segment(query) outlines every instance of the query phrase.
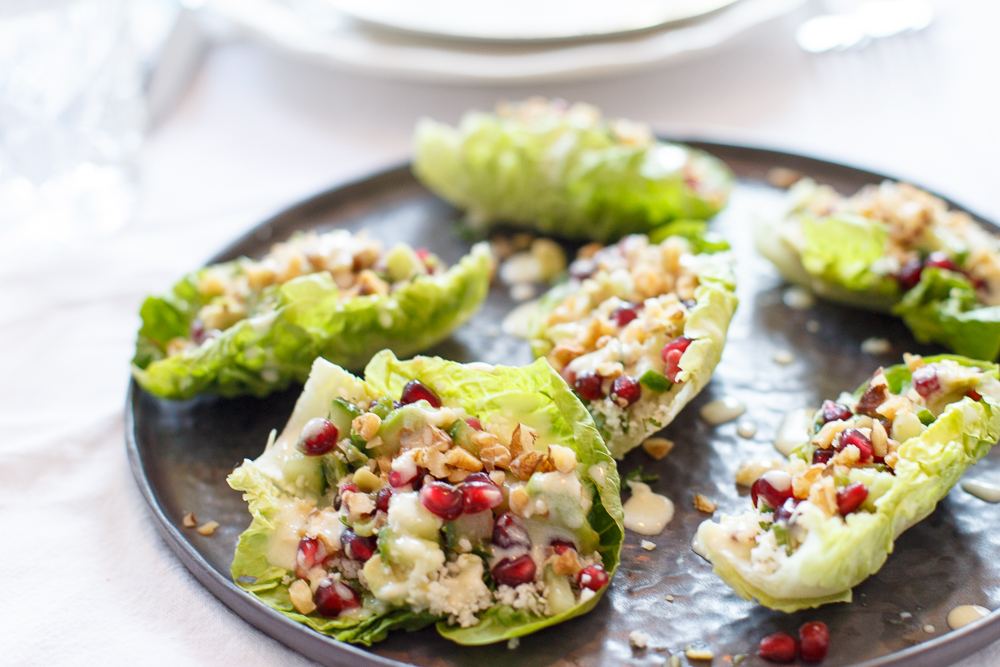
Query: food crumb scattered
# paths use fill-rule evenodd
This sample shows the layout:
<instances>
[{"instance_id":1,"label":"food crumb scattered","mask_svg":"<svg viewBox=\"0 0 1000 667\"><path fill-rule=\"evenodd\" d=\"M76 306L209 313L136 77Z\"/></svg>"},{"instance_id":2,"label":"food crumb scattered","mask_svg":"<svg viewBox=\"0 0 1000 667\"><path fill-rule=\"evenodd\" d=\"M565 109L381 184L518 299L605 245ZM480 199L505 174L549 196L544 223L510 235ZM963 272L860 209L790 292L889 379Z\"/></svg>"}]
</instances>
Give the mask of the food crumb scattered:
<instances>
[{"instance_id":1,"label":"food crumb scattered","mask_svg":"<svg viewBox=\"0 0 1000 667\"><path fill-rule=\"evenodd\" d=\"M510 289L510 296L513 301L518 302L528 301L536 296L536 288L530 283L516 283Z\"/></svg>"},{"instance_id":2,"label":"food crumb scattered","mask_svg":"<svg viewBox=\"0 0 1000 667\"><path fill-rule=\"evenodd\" d=\"M737 426L737 434L744 439L752 439L755 435L757 430L756 423L749 421L742 421Z\"/></svg>"},{"instance_id":3,"label":"food crumb scattered","mask_svg":"<svg viewBox=\"0 0 1000 667\"><path fill-rule=\"evenodd\" d=\"M798 286L794 286L787 289L783 295L783 302L790 308L797 310L805 310L811 307L815 304L815 297L807 290Z\"/></svg>"},{"instance_id":4,"label":"food crumb scattered","mask_svg":"<svg viewBox=\"0 0 1000 667\"><path fill-rule=\"evenodd\" d=\"M633 630L629 635L629 641L632 646L639 649L645 648L649 640L649 635L644 632L637 630Z\"/></svg>"},{"instance_id":5,"label":"food crumb scattered","mask_svg":"<svg viewBox=\"0 0 1000 667\"><path fill-rule=\"evenodd\" d=\"M520 638L516 637L512 637L514 638L509 639L507 643L507 648L510 650L514 650L518 648L520 643Z\"/></svg>"},{"instance_id":6,"label":"food crumb scattered","mask_svg":"<svg viewBox=\"0 0 1000 667\"><path fill-rule=\"evenodd\" d=\"M703 660L710 661L714 658L714 654L710 649L704 648L695 648L692 646L688 646L685 650L685 655L691 660Z\"/></svg>"},{"instance_id":7,"label":"food crumb scattered","mask_svg":"<svg viewBox=\"0 0 1000 667\"><path fill-rule=\"evenodd\" d=\"M656 544L650 541L646 540L642 540L640 545L644 550L651 551L656 548Z\"/></svg>"},{"instance_id":8,"label":"food crumb scattered","mask_svg":"<svg viewBox=\"0 0 1000 667\"><path fill-rule=\"evenodd\" d=\"M792 169L781 167L776 167L769 170L767 174L768 182L775 187L785 189L789 188L797 182L802 179L804 175L802 173Z\"/></svg>"},{"instance_id":9,"label":"food crumb scattered","mask_svg":"<svg viewBox=\"0 0 1000 667\"><path fill-rule=\"evenodd\" d=\"M674 596L670 595L666 595L665 598L668 602L672 602L675 600Z\"/></svg>"},{"instance_id":10,"label":"food crumb scattered","mask_svg":"<svg viewBox=\"0 0 1000 667\"><path fill-rule=\"evenodd\" d=\"M821 330L821 326L818 320L809 320L806 324L806 328L808 332L813 333L817 333Z\"/></svg>"},{"instance_id":11,"label":"food crumb scattered","mask_svg":"<svg viewBox=\"0 0 1000 667\"><path fill-rule=\"evenodd\" d=\"M891 352L892 348L891 344L887 339L871 337L865 340L861 344L861 352L865 354L873 354L871 355L885 354Z\"/></svg>"},{"instance_id":12,"label":"food crumb scattered","mask_svg":"<svg viewBox=\"0 0 1000 667\"><path fill-rule=\"evenodd\" d=\"M198 533L205 536L209 536L213 534L215 530L220 524L216 521L212 520L196 528Z\"/></svg>"},{"instance_id":13,"label":"food crumb scattered","mask_svg":"<svg viewBox=\"0 0 1000 667\"><path fill-rule=\"evenodd\" d=\"M900 613L900 618L903 620L908 620L913 618L913 617L912 613L904 611Z\"/></svg>"},{"instance_id":14,"label":"food crumb scattered","mask_svg":"<svg viewBox=\"0 0 1000 667\"><path fill-rule=\"evenodd\" d=\"M929 624L923 626L923 631L928 634L932 634L935 633L936 629L933 625Z\"/></svg>"},{"instance_id":15,"label":"food crumb scattered","mask_svg":"<svg viewBox=\"0 0 1000 667\"><path fill-rule=\"evenodd\" d=\"M733 657L733 663L734 667L738 665L744 661L748 656L748 654L738 654Z\"/></svg>"},{"instance_id":16,"label":"food crumb scattered","mask_svg":"<svg viewBox=\"0 0 1000 667\"><path fill-rule=\"evenodd\" d=\"M681 663L680 657L677 655L672 655L669 663L671 667L680 667Z\"/></svg>"},{"instance_id":17,"label":"food crumb scattered","mask_svg":"<svg viewBox=\"0 0 1000 667\"><path fill-rule=\"evenodd\" d=\"M795 356L790 352L786 350L778 350L774 355L773 360L777 363L781 365L787 365L793 363L795 360Z\"/></svg>"},{"instance_id":18,"label":"food crumb scattered","mask_svg":"<svg viewBox=\"0 0 1000 667\"><path fill-rule=\"evenodd\" d=\"M183 526L188 528L192 528L197 527L197 520L195 516L192 512L187 512L183 517L182 522Z\"/></svg>"},{"instance_id":19,"label":"food crumb scattered","mask_svg":"<svg viewBox=\"0 0 1000 667\"><path fill-rule=\"evenodd\" d=\"M656 460L661 460L674 449L675 444L673 441L660 437L652 437L646 439L642 445L645 452L650 456Z\"/></svg>"},{"instance_id":20,"label":"food crumb scattered","mask_svg":"<svg viewBox=\"0 0 1000 667\"><path fill-rule=\"evenodd\" d=\"M700 493L696 493L694 497L694 506L697 510L711 514L714 513L718 506L715 502L711 500L707 497Z\"/></svg>"}]
</instances>

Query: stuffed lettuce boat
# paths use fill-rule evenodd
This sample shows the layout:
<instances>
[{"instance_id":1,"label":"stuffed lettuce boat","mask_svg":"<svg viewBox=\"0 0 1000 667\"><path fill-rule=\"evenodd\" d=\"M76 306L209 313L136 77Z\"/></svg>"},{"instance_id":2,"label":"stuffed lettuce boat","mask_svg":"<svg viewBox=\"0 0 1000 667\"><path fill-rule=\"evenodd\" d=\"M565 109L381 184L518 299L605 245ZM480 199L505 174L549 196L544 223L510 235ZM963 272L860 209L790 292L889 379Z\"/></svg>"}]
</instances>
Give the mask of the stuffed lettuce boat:
<instances>
[{"instance_id":1,"label":"stuffed lettuce boat","mask_svg":"<svg viewBox=\"0 0 1000 667\"><path fill-rule=\"evenodd\" d=\"M376 352L388 348L405 357L431 347L467 321L479 309L488 292L492 263L486 244L478 244L450 270L432 253L400 243L386 250L381 242L366 235L337 230L322 234L308 231L277 245L259 262L245 257L204 268L185 277L165 295L148 297L141 308L142 323L132 368L134 378L145 390L164 398L186 399L200 393L265 395L294 381L304 382L317 355L349 368L362 368Z\"/></svg>"},{"instance_id":2,"label":"stuffed lettuce boat","mask_svg":"<svg viewBox=\"0 0 1000 667\"><path fill-rule=\"evenodd\" d=\"M645 232L676 219L707 219L721 210L726 204L734 178L723 162L701 151L656 140L647 126L624 120L605 120L593 106L534 98L521 103L499 105L496 113L469 112L456 128L425 118L417 124L413 172L430 190L467 212L466 221L474 231L483 232L496 223L519 225L548 235L605 242L633 233Z\"/></svg>"},{"instance_id":3,"label":"stuffed lettuce boat","mask_svg":"<svg viewBox=\"0 0 1000 667\"><path fill-rule=\"evenodd\" d=\"M724 349L728 327L736 308L735 281L726 244L705 235L703 222L679 221L658 230L651 241L646 235L633 235L576 260L570 268L571 280L545 294L529 326L533 353L544 358L569 382L591 412L613 456L618 458L672 421L679 411L706 385Z\"/></svg>"},{"instance_id":4,"label":"stuffed lettuce boat","mask_svg":"<svg viewBox=\"0 0 1000 667\"><path fill-rule=\"evenodd\" d=\"M807 288L822 298L901 316L919 342L937 342L964 356L993 360L1000 354L1000 242L964 212L950 210L942 200L908 184L886 181L878 186L867 186L851 197L843 197L832 189L805 178L791 188L789 214L782 220L759 220L755 232L758 250L773 262L787 280Z\"/></svg>"},{"instance_id":5,"label":"stuffed lettuce boat","mask_svg":"<svg viewBox=\"0 0 1000 667\"><path fill-rule=\"evenodd\" d=\"M696 532L693 549L712 563L715 571L741 597L784 612L852 600L852 588L880 569L900 534L929 515L968 468L985 456L1000 436L1000 385L997 365L948 355L923 358L906 354L904 364L880 370L853 395L844 394L836 402L828 400L816 414L812 438L793 451L786 466L765 471L750 487L754 508L739 516L723 516L721 522L705 521Z\"/></svg>"},{"instance_id":6,"label":"stuffed lettuce boat","mask_svg":"<svg viewBox=\"0 0 1000 667\"><path fill-rule=\"evenodd\" d=\"M391 629L415 630L436 622L440 634L462 645L487 644L521 636L588 612L599 601L617 567L624 533L617 470L588 413L562 379L542 360L523 368L464 365L426 356L400 362L388 350L373 357L362 380L318 358L287 425L256 461L245 460L227 479L233 488L243 492L254 520L239 540L231 572L240 587L287 616L337 640L367 645L385 638Z\"/></svg>"}]
</instances>

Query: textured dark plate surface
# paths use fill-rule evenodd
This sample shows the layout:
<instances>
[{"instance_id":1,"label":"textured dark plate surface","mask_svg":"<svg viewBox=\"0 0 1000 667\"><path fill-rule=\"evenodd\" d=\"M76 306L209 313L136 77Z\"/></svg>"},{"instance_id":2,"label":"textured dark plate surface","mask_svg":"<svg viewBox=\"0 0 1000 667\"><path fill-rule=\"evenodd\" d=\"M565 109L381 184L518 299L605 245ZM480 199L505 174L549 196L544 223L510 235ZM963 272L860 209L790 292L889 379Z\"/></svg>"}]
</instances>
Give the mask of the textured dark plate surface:
<instances>
[{"instance_id":1,"label":"textured dark plate surface","mask_svg":"<svg viewBox=\"0 0 1000 667\"><path fill-rule=\"evenodd\" d=\"M395 634L369 651L336 643L263 606L232 584L228 572L237 537L250 522L243 500L225 484L225 477L240 460L260 455L270 429L282 427L301 388L295 387L264 400L205 397L185 402L160 401L131 386L126 410L128 450L135 476L169 545L207 588L254 626L324 665L380 665L404 663L439 666L660 665L690 644L710 647L717 656L713 664L733 664L723 657L753 652L760 637L779 630L794 632L807 619L827 622L832 636L827 666L848 664L930 666L949 664L1000 638L1000 612L948 635L945 614L959 603L1000 608L1000 576L996 556L1000 547L1000 509L955 488L930 517L904 534L882 570L855 589L855 601L787 616L738 599L688 546L704 515L691 505L697 491L719 502L719 513L746 509L750 500L732 482L736 467L749 456L775 456L771 441L783 414L857 387L878 366L899 362L904 351L938 351L915 343L903 324L892 318L822 303L804 311L789 309L782 301L784 288L775 271L752 250L751 222L781 205L783 193L765 184L771 167L791 167L848 193L883 176L808 158L750 148L698 144L728 162L741 179L729 207L712 225L731 241L737 255L740 303L722 360L706 390L664 431L678 446L659 463L637 449L619 465L623 474L640 465L661 477L653 489L675 500L677 513L650 552L639 548L640 536L627 534L621 567L604 599L589 615L525 638L514 652L503 645L464 649L442 639L432 630ZM366 228L379 237L431 248L451 264L469 247L452 231L457 212L418 186L404 166L316 196L269 221L221 253L216 260L259 255L297 229ZM513 305L502 288L494 287L482 314L431 353L459 360L519 365L531 361L527 343L500 334L500 321ZM745 418L758 424L757 436L748 441L737 436L735 422L712 428L697 417L700 406L723 395L736 397L748 406ZM211 538L180 527L186 511L222 524ZM874 356L860 353L861 342L873 335L891 340L892 353ZM999 450L968 474L974 478L998 478ZM632 650L627 639L633 629L650 634L650 649ZM772 361L778 350L792 351L796 360L787 366ZM816 334L806 330L809 319L820 323ZM769 664L751 656L743 665Z\"/></svg>"}]
</instances>

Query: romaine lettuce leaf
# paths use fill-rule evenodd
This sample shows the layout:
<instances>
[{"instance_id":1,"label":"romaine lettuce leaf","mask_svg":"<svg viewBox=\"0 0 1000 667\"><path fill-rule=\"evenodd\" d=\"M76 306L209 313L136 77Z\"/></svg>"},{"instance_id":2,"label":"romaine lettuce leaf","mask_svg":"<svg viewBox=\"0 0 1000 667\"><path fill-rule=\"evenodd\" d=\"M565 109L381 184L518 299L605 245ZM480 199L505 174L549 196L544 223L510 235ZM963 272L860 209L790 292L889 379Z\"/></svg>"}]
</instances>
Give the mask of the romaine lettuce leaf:
<instances>
[{"instance_id":1,"label":"romaine lettuce leaf","mask_svg":"<svg viewBox=\"0 0 1000 667\"><path fill-rule=\"evenodd\" d=\"M679 218L706 219L724 207L734 178L724 163L701 151L655 141L630 145L617 141L606 123L587 125L553 115L528 123L484 113L467 113L457 129L428 119L420 120L415 133L414 173L429 189L467 212L467 221L475 231L483 231L496 222L510 223L559 237L605 241L645 231ZM692 175L699 181L697 189L691 188Z\"/></svg>"},{"instance_id":2,"label":"romaine lettuce leaf","mask_svg":"<svg viewBox=\"0 0 1000 667\"><path fill-rule=\"evenodd\" d=\"M317 355L349 368L361 368L378 350L391 349L406 357L436 344L465 322L478 310L488 293L491 258L486 244L478 244L457 264L443 274L418 277L387 295L358 296L341 302L337 286L326 271L303 276L277 287L275 311L240 321L218 336L187 352L168 357L161 351L171 338L187 335L192 319L203 304L197 289L197 274L184 278L165 296L146 299L141 311L143 320L132 368L134 378L146 390L164 398L185 399L204 392L231 396L249 393L260 397L295 382L304 382Z\"/></svg>"},{"instance_id":3,"label":"romaine lettuce leaf","mask_svg":"<svg viewBox=\"0 0 1000 667\"><path fill-rule=\"evenodd\" d=\"M618 565L624 533L619 480L614 463L588 413L562 378L542 359L525 368L492 367L478 364L464 365L436 358L419 357L401 362L390 351L382 351L368 363L364 382L321 358L317 359L286 428L256 461L245 461L227 480L234 489L243 491L254 520L239 541L232 568L233 577L242 588L291 618L342 641L366 644L383 639L389 629L418 629L438 620L441 634L461 644L486 644L526 634L590 611L600 594L560 615L541 618L498 605L483 613L481 624L465 629L449 625L438 617L381 604L382 611L363 619L328 619L296 612L288 597L288 585L281 582L289 571L272 563L282 549L281 515L291 502L315 502L316 497L303 481L302 467L288 467L297 456L293 441L304 423L312 417L326 415L331 398L344 397L354 401L386 395L398 396L408 380L417 379L436 391L446 405L463 407L466 411L484 419L495 412L506 415L540 430L540 443L558 443L573 448L586 475L581 481L593 491L593 505L587 517L605 568L612 577ZM370 604L370 609L380 609L379 604Z\"/></svg>"},{"instance_id":4,"label":"romaine lettuce leaf","mask_svg":"<svg viewBox=\"0 0 1000 667\"><path fill-rule=\"evenodd\" d=\"M978 359L996 359L1000 351L1000 306L985 307L978 304L975 290L969 280L961 274L943 269L928 267L923 270L919 284L906 293L902 301L893 308L893 313L902 317L918 341L925 343L936 342L945 345L959 354Z\"/></svg>"},{"instance_id":5,"label":"romaine lettuce leaf","mask_svg":"<svg viewBox=\"0 0 1000 667\"><path fill-rule=\"evenodd\" d=\"M671 236L678 236L687 239L692 245L695 253L713 253L725 251L730 249L730 244L719 236L708 230L708 222L703 220L691 220L686 219L674 221L656 229L649 233L649 238L652 243L660 243Z\"/></svg>"},{"instance_id":6,"label":"romaine lettuce leaf","mask_svg":"<svg viewBox=\"0 0 1000 667\"><path fill-rule=\"evenodd\" d=\"M754 598L762 605L788 613L832 602L852 600L851 588L879 570L893 548L894 540L904 531L930 514L969 467L985 456L1000 437L1000 403L985 394L982 401L965 398L950 404L938 418L918 436L901 443L894 477L879 480L889 488L873 502L874 512L854 512L844 519L826 516L813 506L798 519L809 530L805 540L772 574L755 571L750 562L749 545L733 539L730 531L741 521L752 521L756 514L735 517L723 516L720 524L709 520L702 523L695 537L694 549L713 563L714 571L744 599ZM948 355L924 358L928 362L950 358L964 365L978 366L995 379L1000 376L997 365ZM897 373L899 366L891 370L898 381L907 373Z\"/></svg>"},{"instance_id":7,"label":"romaine lettuce leaf","mask_svg":"<svg viewBox=\"0 0 1000 667\"><path fill-rule=\"evenodd\" d=\"M882 294L892 294L898 292L898 285L892 278L874 273L870 267L883 256L887 235L885 228L861 217L845 214L840 216L817 219L802 217L801 228L805 243L801 255L802 264L811 275L852 291L871 291Z\"/></svg>"}]
</instances>

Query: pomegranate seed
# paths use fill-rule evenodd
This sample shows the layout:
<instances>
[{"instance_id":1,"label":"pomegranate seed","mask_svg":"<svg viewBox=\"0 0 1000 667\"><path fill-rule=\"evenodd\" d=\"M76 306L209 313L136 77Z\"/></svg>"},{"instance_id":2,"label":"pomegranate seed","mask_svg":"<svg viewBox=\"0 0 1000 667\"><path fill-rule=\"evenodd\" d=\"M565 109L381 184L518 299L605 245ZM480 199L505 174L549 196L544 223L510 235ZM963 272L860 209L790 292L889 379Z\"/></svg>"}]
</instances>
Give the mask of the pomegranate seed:
<instances>
[{"instance_id":1,"label":"pomegranate seed","mask_svg":"<svg viewBox=\"0 0 1000 667\"><path fill-rule=\"evenodd\" d=\"M839 441L835 446L836 451L841 451L849 445L853 445L859 449L860 453L859 461L862 463L870 462L873 460L874 452L870 439L857 429L850 428L843 431L840 435Z\"/></svg>"},{"instance_id":2,"label":"pomegranate seed","mask_svg":"<svg viewBox=\"0 0 1000 667\"><path fill-rule=\"evenodd\" d=\"M792 497L793 493L791 483L791 477L787 472L780 470L771 470L764 473L751 487L751 495L754 506L758 508L758 499L763 500L766 505L773 510L782 506L786 500Z\"/></svg>"},{"instance_id":3,"label":"pomegranate seed","mask_svg":"<svg viewBox=\"0 0 1000 667\"><path fill-rule=\"evenodd\" d=\"M665 375L670 382L675 383L677 376L680 371L679 361L683 355L683 351L675 349L668 352L664 355L664 359L666 366Z\"/></svg>"},{"instance_id":4,"label":"pomegranate seed","mask_svg":"<svg viewBox=\"0 0 1000 667\"><path fill-rule=\"evenodd\" d=\"M868 494L868 490L862 482L858 481L838 490L837 493L837 502L840 513L845 516L855 511L867 498Z\"/></svg>"},{"instance_id":5,"label":"pomegranate seed","mask_svg":"<svg viewBox=\"0 0 1000 667\"><path fill-rule=\"evenodd\" d=\"M577 577L577 584L582 589L589 589L595 591L599 590L608 584L609 578L604 568L600 565L595 564L586 567L581 570Z\"/></svg>"},{"instance_id":6,"label":"pomegranate seed","mask_svg":"<svg viewBox=\"0 0 1000 667\"><path fill-rule=\"evenodd\" d=\"M667 353L673 350L679 350L683 353L688 348L692 341L692 339L690 339L685 336L681 336L673 339L664 345L664 346L661 350L661 357L665 362Z\"/></svg>"},{"instance_id":7,"label":"pomegranate seed","mask_svg":"<svg viewBox=\"0 0 1000 667\"><path fill-rule=\"evenodd\" d=\"M486 475L486 482L480 481L470 481L466 479L461 486L461 491L463 511L468 514L472 514L492 509L503 502L503 493Z\"/></svg>"},{"instance_id":8,"label":"pomegranate seed","mask_svg":"<svg viewBox=\"0 0 1000 667\"><path fill-rule=\"evenodd\" d=\"M458 518L463 512L463 491L445 482L434 481L425 484L420 488L419 496L421 503L427 510L446 521L452 521Z\"/></svg>"},{"instance_id":9,"label":"pomegranate seed","mask_svg":"<svg viewBox=\"0 0 1000 667\"><path fill-rule=\"evenodd\" d=\"M955 262L945 254L941 252L935 252L930 254L924 264L927 267L932 267L939 268L956 272L961 272L961 270Z\"/></svg>"},{"instance_id":10,"label":"pomegranate seed","mask_svg":"<svg viewBox=\"0 0 1000 667\"><path fill-rule=\"evenodd\" d=\"M535 562L528 553L516 558L505 558L501 560L493 567L491 572L494 582L499 585L505 585L513 587L534 581L536 570Z\"/></svg>"},{"instance_id":11,"label":"pomegranate seed","mask_svg":"<svg viewBox=\"0 0 1000 667\"><path fill-rule=\"evenodd\" d=\"M371 558L377 547L377 538L373 536L369 537L364 537L357 535L352 529L346 528L341 535L341 542L344 548L345 554L350 558L358 561L365 562Z\"/></svg>"},{"instance_id":12,"label":"pomegranate seed","mask_svg":"<svg viewBox=\"0 0 1000 667\"><path fill-rule=\"evenodd\" d=\"M418 467L416 474L410 477L406 477L401 473L395 470L390 472L388 477L388 481L391 487L395 488L399 488L411 483L420 476L420 470Z\"/></svg>"},{"instance_id":13,"label":"pomegranate seed","mask_svg":"<svg viewBox=\"0 0 1000 667\"><path fill-rule=\"evenodd\" d=\"M641 386L637 379L629 375L620 375L613 382L611 390L611 396L620 404L624 402L626 407L638 401L641 396Z\"/></svg>"},{"instance_id":14,"label":"pomegranate seed","mask_svg":"<svg viewBox=\"0 0 1000 667\"><path fill-rule=\"evenodd\" d=\"M637 306L630 304L628 305L619 307L611 313L610 318L620 327L624 327L632 321L637 318Z\"/></svg>"},{"instance_id":15,"label":"pomegranate seed","mask_svg":"<svg viewBox=\"0 0 1000 667\"><path fill-rule=\"evenodd\" d=\"M833 458L835 451L832 449L818 449L814 451L812 462L814 464L826 464Z\"/></svg>"},{"instance_id":16,"label":"pomegranate seed","mask_svg":"<svg viewBox=\"0 0 1000 667\"><path fill-rule=\"evenodd\" d=\"M388 512L391 497L394 493L390 487L381 488L376 495L376 509L384 512Z\"/></svg>"},{"instance_id":17,"label":"pomegranate seed","mask_svg":"<svg viewBox=\"0 0 1000 667\"><path fill-rule=\"evenodd\" d=\"M414 251L416 255L422 262L426 260L429 255L431 254L429 250L425 248L420 247L415 249Z\"/></svg>"},{"instance_id":18,"label":"pomegranate seed","mask_svg":"<svg viewBox=\"0 0 1000 667\"><path fill-rule=\"evenodd\" d=\"M526 530L521 526L516 518L511 513L506 513L498 517L494 525L492 537L492 542L502 548L522 547L527 548L531 548L531 542Z\"/></svg>"},{"instance_id":19,"label":"pomegranate seed","mask_svg":"<svg viewBox=\"0 0 1000 667\"><path fill-rule=\"evenodd\" d=\"M191 322L189 330L189 337L195 344L200 345L205 339L206 330L203 323L200 319L196 319Z\"/></svg>"},{"instance_id":20,"label":"pomegranate seed","mask_svg":"<svg viewBox=\"0 0 1000 667\"><path fill-rule=\"evenodd\" d=\"M843 420L847 420L854 414L848 407L830 400L825 400L822 406L822 416L824 424L832 421Z\"/></svg>"},{"instance_id":21,"label":"pomegranate seed","mask_svg":"<svg viewBox=\"0 0 1000 667\"><path fill-rule=\"evenodd\" d=\"M575 387L577 376L575 372L569 366L565 366L560 372L560 374L570 387Z\"/></svg>"},{"instance_id":22,"label":"pomegranate seed","mask_svg":"<svg viewBox=\"0 0 1000 667\"><path fill-rule=\"evenodd\" d=\"M799 632L799 637L802 659L808 662L818 662L823 660L826 656L829 646L829 631L827 626L821 622L807 622L800 627Z\"/></svg>"},{"instance_id":23,"label":"pomegranate seed","mask_svg":"<svg viewBox=\"0 0 1000 667\"><path fill-rule=\"evenodd\" d=\"M417 380L412 380L405 385L401 395L401 401L404 405L414 403L421 400L426 400L433 408L441 408L441 400L435 392L424 384Z\"/></svg>"},{"instance_id":24,"label":"pomegranate seed","mask_svg":"<svg viewBox=\"0 0 1000 667\"><path fill-rule=\"evenodd\" d=\"M358 594L351 588L342 582L327 579L320 584L314 595L314 602L320 615L329 618L335 618L343 611L361 606Z\"/></svg>"},{"instance_id":25,"label":"pomegranate seed","mask_svg":"<svg viewBox=\"0 0 1000 667\"><path fill-rule=\"evenodd\" d=\"M478 431L482 431L483 429L482 425L479 419L474 417L467 418L465 421L469 426Z\"/></svg>"},{"instance_id":26,"label":"pomegranate seed","mask_svg":"<svg viewBox=\"0 0 1000 667\"><path fill-rule=\"evenodd\" d=\"M350 492L355 493L359 492L359 488L354 482L349 482L342 485L339 490L339 495L343 496L345 493Z\"/></svg>"},{"instance_id":27,"label":"pomegranate seed","mask_svg":"<svg viewBox=\"0 0 1000 667\"><path fill-rule=\"evenodd\" d=\"M758 648L757 655L766 660L779 663L790 663L795 659L796 651L796 641L792 636L785 632L780 632L763 638L760 642Z\"/></svg>"},{"instance_id":28,"label":"pomegranate seed","mask_svg":"<svg viewBox=\"0 0 1000 667\"><path fill-rule=\"evenodd\" d=\"M576 546L571 542L565 540L555 539L550 544L550 549L551 547L556 555L561 555L568 550L576 550Z\"/></svg>"},{"instance_id":29,"label":"pomegranate seed","mask_svg":"<svg viewBox=\"0 0 1000 667\"><path fill-rule=\"evenodd\" d=\"M307 578L309 570L321 564L327 555L324 544L316 538L304 537L300 539L296 556L295 570L296 576L303 579Z\"/></svg>"},{"instance_id":30,"label":"pomegranate seed","mask_svg":"<svg viewBox=\"0 0 1000 667\"><path fill-rule=\"evenodd\" d=\"M936 392L940 390L940 381L937 375L936 369L932 366L923 366L914 371L912 375L912 381L913 387L919 395L926 399Z\"/></svg>"},{"instance_id":31,"label":"pomegranate seed","mask_svg":"<svg viewBox=\"0 0 1000 667\"><path fill-rule=\"evenodd\" d=\"M787 522L790 518L799 501L793 497L788 499L779 507L774 511L774 522L783 521Z\"/></svg>"},{"instance_id":32,"label":"pomegranate seed","mask_svg":"<svg viewBox=\"0 0 1000 667\"><path fill-rule=\"evenodd\" d=\"M592 259L587 258L585 259L577 259L571 263L568 270L571 277L582 280L591 276L597 269L597 263Z\"/></svg>"},{"instance_id":33,"label":"pomegranate seed","mask_svg":"<svg viewBox=\"0 0 1000 667\"><path fill-rule=\"evenodd\" d=\"M895 277L901 288L906 292L916 286L919 282L922 274L923 264L918 257L909 261L902 267L900 271Z\"/></svg>"},{"instance_id":34,"label":"pomegranate seed","mask_svg":"<svg viewBox=\"0 0 1000 667\"><path fill-rule=\"evenodd\" d=\"M603 396L601 388L602 380L601 376L591 371L578 375L573 386L577 392L584 400L593 401L600 400Z\"/></svg>"},{"instance_id":35,"label":"pomegranate seed","mask_svg":"<svg viewBox=\"0 0 1000 667\"><path fill-rule=\"evenodd\" d=\"M465 483L483 483L494 484L494 483L487 473L483 472L477 472L471 474L462 481Z\"/></svg>"},{"instance_id":36,"label":"pomegranate seed","mask_svg":"<svg viewBox=\"0 0 1000 667\"><path fill-rule=\"evenodd\" d=\"M965 394L974 401L978 401L982 400L982 396L976 390L972 389Z\"/></svg>"},{"instance_id":37,"label":"pomegranate seed","mask_svg":"<svg viewBox=\"0 0 1000 667\"><path fill-rule=\"evenodd\" d=\"M296 442L297 449L307 456L321 456L332 450L336 444L339 436L338 428L326 419L317 417L309 420L302 429Z\"/></svg>"}]
</instances>

